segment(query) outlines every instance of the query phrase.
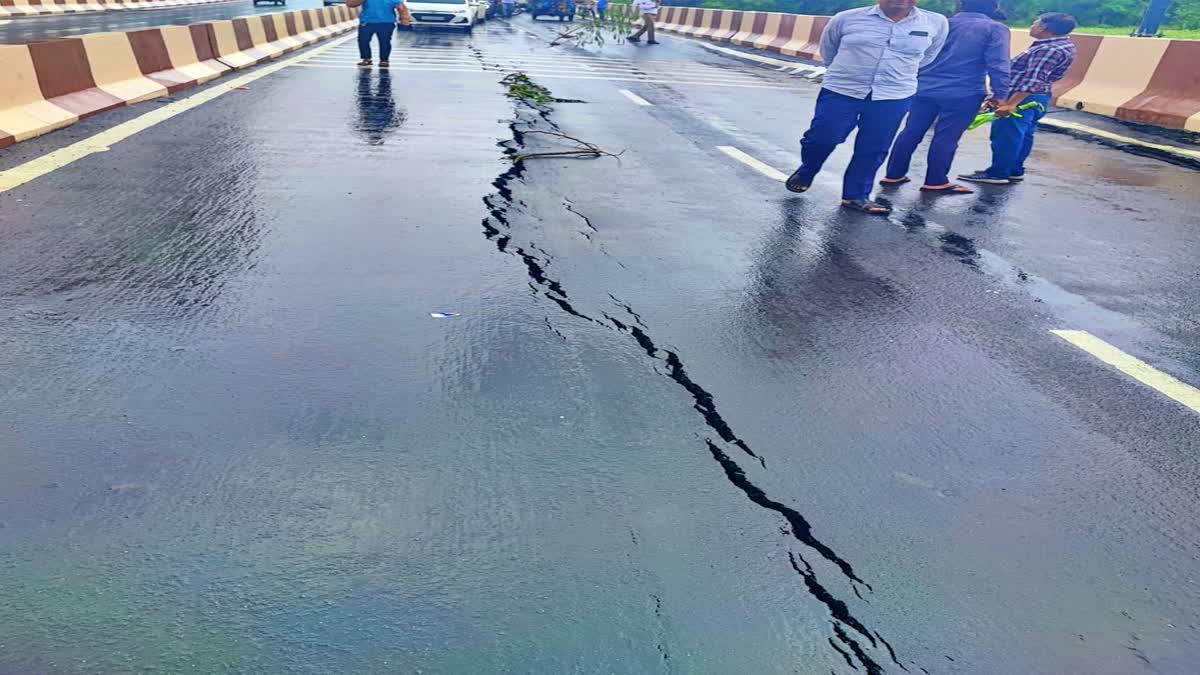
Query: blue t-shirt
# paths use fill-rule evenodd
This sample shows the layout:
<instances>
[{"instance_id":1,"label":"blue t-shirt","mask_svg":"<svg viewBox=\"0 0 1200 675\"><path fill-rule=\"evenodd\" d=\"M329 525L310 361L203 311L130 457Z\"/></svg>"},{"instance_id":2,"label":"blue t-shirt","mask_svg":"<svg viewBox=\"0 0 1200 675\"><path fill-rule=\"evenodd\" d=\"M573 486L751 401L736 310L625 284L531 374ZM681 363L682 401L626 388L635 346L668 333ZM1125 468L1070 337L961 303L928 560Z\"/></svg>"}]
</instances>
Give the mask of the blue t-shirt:
<instances>
[{"instance_id":1,"label":"blue t-shirt","mask_svg":"<svg viewBox=\"0 0 1200 675\"><path fill-rule=\"evenodd\" d=\"M360 16L360 23L366 24L377 23L395 23L397 19L395 10L398 5L402 4L403 0L365 0Z\"/></svg>"}]
</instances>

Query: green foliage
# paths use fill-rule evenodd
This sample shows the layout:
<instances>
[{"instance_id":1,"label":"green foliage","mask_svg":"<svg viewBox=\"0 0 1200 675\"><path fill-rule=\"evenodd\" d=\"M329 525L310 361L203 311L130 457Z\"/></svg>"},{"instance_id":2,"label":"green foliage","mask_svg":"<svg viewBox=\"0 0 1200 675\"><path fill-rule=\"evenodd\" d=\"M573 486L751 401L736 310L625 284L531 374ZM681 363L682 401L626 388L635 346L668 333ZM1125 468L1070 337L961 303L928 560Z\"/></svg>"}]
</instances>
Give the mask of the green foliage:
<instances>
[{"instance_id":1,"label":"green foliage","mask_svg":"<svg viewBox=\"0 0 1200 675\"><path fill-rule=\"evenodd\" d=\"M1001 0L1001 6L1007 14L1012 25L1029 25L1038 14L1048 11L1058 11L1073 14L1082 26L1119 27L1126 33L1139 24L1148 0ZM685 6L783 12L816 15L829 15L845 9L872 4L872 0L674 0L668 4ZM1174 0L1168 13L1166 28L1200 30L1200 0ZM956 4L955 0L919 0L922 8L949 14L953 13Z\"/></svg>"}]
</instances>

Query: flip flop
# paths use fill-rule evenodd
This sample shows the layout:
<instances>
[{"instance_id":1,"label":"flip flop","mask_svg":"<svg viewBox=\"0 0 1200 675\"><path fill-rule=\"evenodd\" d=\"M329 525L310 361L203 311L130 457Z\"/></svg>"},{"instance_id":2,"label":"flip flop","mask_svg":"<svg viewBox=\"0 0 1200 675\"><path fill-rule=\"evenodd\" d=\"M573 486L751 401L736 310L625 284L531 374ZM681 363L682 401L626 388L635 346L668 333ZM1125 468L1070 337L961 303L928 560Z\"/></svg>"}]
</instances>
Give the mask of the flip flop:
<instances>
[{"instance_id":1,"label":"flip flop","mask_svg":"<svg viewBox=\"0 0 1200 675\"><path fill-rule=\"evenodd\" d=\"M958 184L952 184L947 186L938 188L932 188L924 186L920 187L921 192L929 193L952 194L974 194L974 190Z\"/></svg>"},{"instance_id":2,"label":"flip flop","mask_svg":"<svg viewBox=\"0 0 1200 675\"><path fill-rule=\"evenodd\" d=\"M855 210L872 215L878 215L885 216L890 214L892 210L891 207L868 199L859 199L855 200L842 200L841 206L844 208Z\"/></svg>"},{"instance_id":3,"label":"flip flop","mask_svg":"<svg viewBox=\"0 0 1200 675\"><path fill-rule=\"evenodd\" d=\"M811 186L812 182L811 178L806 180L799 176L800 172L799 169L786 179L785 185L786 189L795 193L805 193Z\"/></svg>"},{"instance_id":4,"label":"flip flop","mask_svg":"<svg viewBox=\"0 0 1200 675\"><path fill-rule=\"evenodd\" d=\"M890 180L886 178L879 181L879 185L887 187L893 187L902 185L911 182L911 179L906 176L899 179L894 180Z\"/></svg>"}]
</instances>

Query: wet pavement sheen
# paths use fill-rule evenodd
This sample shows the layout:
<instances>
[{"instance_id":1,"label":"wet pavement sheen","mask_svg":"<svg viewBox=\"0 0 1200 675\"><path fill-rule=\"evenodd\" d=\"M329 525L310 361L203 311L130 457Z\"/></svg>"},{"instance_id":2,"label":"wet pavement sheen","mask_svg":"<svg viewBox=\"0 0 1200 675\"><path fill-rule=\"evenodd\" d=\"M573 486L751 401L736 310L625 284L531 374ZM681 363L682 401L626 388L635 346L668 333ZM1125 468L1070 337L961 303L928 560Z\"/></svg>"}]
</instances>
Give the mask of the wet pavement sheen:
<instances>
[{"instance_id":1,"label":"wet pavement sheen","mask_svg":"<svg viewBox=\"0 0 1200 675\"><path fill-rule=\"evenodd\" d=\"M1189 673L1200 656L1197 503L1200 418L1052 337L1050 328L1087 329L1191 383L1199 382L1195 281L1197 173L1064 137L1043 135L1027 184L939 202L900 190L890 221L838 212L840 150L808 196L795 197L715 149L731 144L786 172L817 88L671 39L659 50L612 44L599 53L545 47L551 28L522 18L479 26L474 36L429 32L399 35L392 73L357 70L351 42L151 128L102 152L0 196L0 629L0 673L185 672ZM570 101L537 110L506 99L499 78L518 68ZM622 154L619 160L533 159L513 165L512 154L561 148L556 130ZM104 117L0 153L4 169L100 127ZM959 165L982 161L987 141L968 137ZM655 104L633 107L623 87Z\"/></svg>"}]
</instances>

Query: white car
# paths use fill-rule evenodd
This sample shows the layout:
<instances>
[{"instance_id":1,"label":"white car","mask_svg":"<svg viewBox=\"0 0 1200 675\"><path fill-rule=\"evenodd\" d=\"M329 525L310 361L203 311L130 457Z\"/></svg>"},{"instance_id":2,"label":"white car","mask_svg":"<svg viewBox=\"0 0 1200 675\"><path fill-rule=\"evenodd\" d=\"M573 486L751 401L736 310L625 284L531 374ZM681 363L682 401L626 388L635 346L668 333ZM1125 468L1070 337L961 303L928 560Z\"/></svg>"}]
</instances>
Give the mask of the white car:
<instances>
[{"instance_id":1,"label":"white car","mask_svg":"<svg viewBox=\"0 0 1200 675\"><path fill-rule=\"evenodd\" d=\"M414 2L409 0L406 4L412 16L412 26L438 26L462 29L468 32L472 32L476 19L476 7L468 0L434 0Z\"/></svg>"}]
</instances>

